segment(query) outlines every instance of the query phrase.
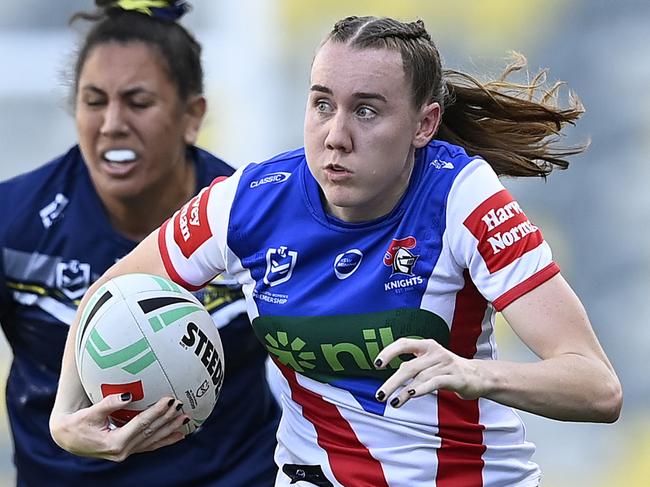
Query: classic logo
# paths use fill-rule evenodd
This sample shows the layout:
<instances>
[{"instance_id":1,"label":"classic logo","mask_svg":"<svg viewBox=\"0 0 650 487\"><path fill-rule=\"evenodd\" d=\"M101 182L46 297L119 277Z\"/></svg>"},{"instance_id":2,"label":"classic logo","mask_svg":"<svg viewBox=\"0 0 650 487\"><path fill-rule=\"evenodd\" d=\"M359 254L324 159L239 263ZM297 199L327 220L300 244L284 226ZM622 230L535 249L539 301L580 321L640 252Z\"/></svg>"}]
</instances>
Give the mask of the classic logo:
<instances>
[{"instance_id":1,"label":"classic logo","mask_svg":"<svg viewBox=\"0 0 650 487\"><path fill-rule=\"evenodd\" d=\"M343 280L351 276L359 267L363 257L363 253L358 249L351 249L336 256L334 263L334 268L335 274L338 279Z\"/></svg>"},{"instance_id":2,"label":"classic logo","mask_svg":"<svg viewBox=\"0 0 650 487\"><path fill-rule=\"evenodd\" d=\"M392 268L392 275L397 274L404 274L409 276L413 276L413 268L419 256L412 253L409 249L413 249L417 245L417 241L415 237L410 236L402 239L393 239L388 249L385 253L383 261L384 265Z\"/></svg>"},{"instance_id":3,"label":"classic logo","mask_svg":"<svg viewBox=\"0 0 650 487\"><path fill-rule=\"evenodd\" d=\"M49 228L54 222L62 213L65 208L68 204L69 200L66 196L61 193L55 195L54 200L39 211L39 215L45 228Z\"/></svg>"},{"instance_id":4,"label":"classic logo","mask_svg":"<svg viewBox=\"0 0 650 487\"><path fill-rule=\"evenodd\" d=\"M266 255L266 272L263 279L264 283L270 286L275 286L287 281L291 278L292 273L295 266L298 254L297 251L288 250L286 246L281 246L278 248L268 248Z\"/></svg>"},{"instance_id":5,"label":"classic logo","mask_svg":"<svg viewBox=\"0 0 650 487\"><path fill-rule=\"evenodd\" d=\"M62 291L69 299L74 300L83 296L90 284L90 265L86 263L81 263L75 259L68 262L58 262L56 268L56 287Z\"/></svg>"},{"instance_id":6,"label":"classic logo","mask_svg":"<svg viewBox=\"0 0 650 487\"><path fill-rule=\"evenodd\" d=\"M519 205L505 189L493 195L478 206L464 221L464 225L474 236L478 241L478 249L485 262L489 272L493 273L509 265L527 252L536 248L543 242L543 237L537 226L531 223Z\"/></svg>"},{"instance_id":7,"label":"classic logo","mask_svg":"<svg viewBox=\"0 0 650 487\"><path fill-rule=\"evenodd\" d=\"M267 175L259 179L252 181L249 186L251 188L255 188L265 184L275 184L284 182L289 179L292 173L284 172L276 172Z\"/></svg>"},{"instance_id":8,"label":"classic logo","mask_svg":"<svg viewBox=\"0 0 650 487\"><path fill-rule=\"evenodd\" d=\"M432 161L431 161L429 165L434 167L434 168L438 170L443 169L454 169L454 165L450 162L437 159L436 159Z\"/></svg>"}]
</instances>

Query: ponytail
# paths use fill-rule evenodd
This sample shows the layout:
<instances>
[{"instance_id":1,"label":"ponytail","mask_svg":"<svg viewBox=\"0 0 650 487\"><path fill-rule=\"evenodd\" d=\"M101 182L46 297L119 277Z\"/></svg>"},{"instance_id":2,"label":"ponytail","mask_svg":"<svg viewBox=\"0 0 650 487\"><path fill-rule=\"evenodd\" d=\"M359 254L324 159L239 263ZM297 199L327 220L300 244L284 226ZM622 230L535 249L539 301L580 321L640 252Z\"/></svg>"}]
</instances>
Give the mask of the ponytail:
<instances>
[{"instance_id":1,"label":"ponytail","mask_svg":"<svg viewBox=\"0 0 650 487\"><path fill-rule=\"evenodd\" d=\"M569 165L567 157L584 152L586 145L567 147L558 145L562 130L567 124L574 125L585 109L576 96L570 93L568 106L563 108L558 105L558 95L563 83L559 82L545 89L546 71L542 71L528 84L518 84L508 81L509 76L525 68L527 59L515 53L513 62L508 65L499 79L483 83L468 74L452 70L444 70L443 77L447 93L442 121L436 138L461 146L471 155L479 155L491 165L497 174L518 177L547 177L553 169L566 169Z\"/></svg>"}]
</instances>

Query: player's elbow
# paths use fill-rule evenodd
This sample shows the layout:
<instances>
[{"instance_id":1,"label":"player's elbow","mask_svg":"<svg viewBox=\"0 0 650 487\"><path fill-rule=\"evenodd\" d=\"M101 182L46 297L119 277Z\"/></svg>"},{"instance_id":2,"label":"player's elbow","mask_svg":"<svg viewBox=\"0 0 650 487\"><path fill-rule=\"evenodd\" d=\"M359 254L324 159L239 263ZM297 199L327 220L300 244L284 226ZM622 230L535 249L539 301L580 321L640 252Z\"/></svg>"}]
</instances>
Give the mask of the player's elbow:
<instances>
[{"instance_id":1,"label":"player's elbow","mask_svg":"<svg viewBox=\"0 0 650 487\"><path fill-rule=\"evenodd\" d=\"M49 428L51 437L56 444L63 449L67 449L66 448L62 440L63 436L61 430L60 424L54 416L54 414L51 414L49 422Z\"/></svg>"},{"instance_id":2,"label":"player's elbow","mask_svg":"<svg viewBox=\"0 0 650 487\"><path fill-rule=\"evenodd\" d=\"M603 384L603 393L598 403L597 413L598 417L597 421L607 423L614 423L620 417L623 401L623 395L621 383L613 372L610 379Z\"/></svg>"}]
</instances>

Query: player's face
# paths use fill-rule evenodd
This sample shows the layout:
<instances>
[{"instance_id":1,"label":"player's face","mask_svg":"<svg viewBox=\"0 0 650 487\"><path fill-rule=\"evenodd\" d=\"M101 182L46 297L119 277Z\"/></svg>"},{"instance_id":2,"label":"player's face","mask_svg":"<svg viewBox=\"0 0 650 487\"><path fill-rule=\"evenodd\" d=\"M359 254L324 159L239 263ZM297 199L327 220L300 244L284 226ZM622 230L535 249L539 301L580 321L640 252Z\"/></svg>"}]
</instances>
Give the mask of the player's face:
<instances>
[{"instance_id":1,"label":"player's face","mask_svg":"<svg viewBox=\"0 0 650 487\"><path fill-rule=\"evenodd\" d=\"M366 221L387 214L397 203L407 188L414 162L414 148L425 146L439 121L439 107L435 103L418 109L413 106L411 87L403 70L401 56L397 51L382 49L357 49L341 43L328 42L317 53L311 71L311 85L306 111L304 132L306 156L310 170L321 187L329 213L346 221Z\"/></svg>"},{"instance_id":2,"label":"player's face","mask_svg":"<svg viewBox=\"0 0 650 487\"><path fill-rule=\"evenodd\" d=\"M81 70L76 98L75 117L80 146L94 184L101 197L125 200L154 194L172 186L187 169L186 144L194 142L202 114L195 111L196 100L185 103L180 100L176 87L167 73L163 58L156 49L142 42L119 43L111 42L96 46L90 52Z\"/></svg>"}]
</instances>

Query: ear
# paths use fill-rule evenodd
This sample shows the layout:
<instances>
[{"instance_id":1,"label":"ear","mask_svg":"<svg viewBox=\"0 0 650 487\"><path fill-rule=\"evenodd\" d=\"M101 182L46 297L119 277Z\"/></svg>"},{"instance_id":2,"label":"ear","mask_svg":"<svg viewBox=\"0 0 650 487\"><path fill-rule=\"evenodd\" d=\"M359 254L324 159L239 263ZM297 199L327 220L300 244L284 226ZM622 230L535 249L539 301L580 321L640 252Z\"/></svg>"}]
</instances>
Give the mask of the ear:
<instances>
[{"instance_id":1,"label":"ear","mask_svg":"<svg viewBox=\"0 0 650 487\"><path fill-rule=\"evenodd\" d=\"M185 144L192 145L196 143L202 122L207 109L207 103L205 97L201 95L190 96L185 108L185 132L184 134Z\"/></svg>"},{"instance_id":2,"label":"ear","mask_svg":"<svg viewBox=\"0 0 650 487\"><path fill-rule=\"evenodd\" d=\"M412 143L415 148L420 148L426 146L435 135L439 126L441 119L441 108L437 101L423 106L420 110L420 120Z\"/></svg>"}]
</instances>

